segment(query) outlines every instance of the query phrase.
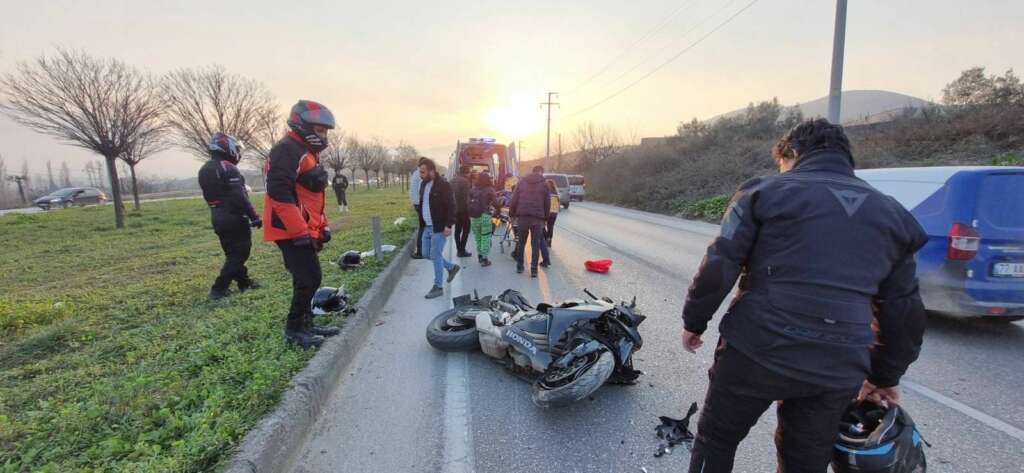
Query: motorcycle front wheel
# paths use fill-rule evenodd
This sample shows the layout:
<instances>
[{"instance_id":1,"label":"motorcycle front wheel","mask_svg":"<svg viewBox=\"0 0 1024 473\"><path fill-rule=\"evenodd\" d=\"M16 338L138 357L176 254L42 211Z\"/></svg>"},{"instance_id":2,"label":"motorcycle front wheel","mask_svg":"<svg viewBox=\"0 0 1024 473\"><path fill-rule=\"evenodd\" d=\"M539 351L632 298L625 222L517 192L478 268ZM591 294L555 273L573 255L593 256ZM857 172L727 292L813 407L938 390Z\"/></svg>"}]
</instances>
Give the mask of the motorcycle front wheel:
<instances>
[{"instance_id":1,"label":"motorcycle front wheel","mask_svg":"<svg viewBox=\"0 0 1024 473\"><path fill-rule=\"evenodd\" d=\"M614 357L610 351L603 349L578 358L564 369L549 370L539 379L534 383L532 399L535 404L540 407L555 407L567 405L581 400L593 393L607 381L615 367Z\"/></svg>"},{"instance_id":2,"label":"motorcycle front wheel","mask_svg":"<svg viewBox=\"0 0 1024 473\"><path fill-rule=\"evenodd\" d=\"M428 325L426 331L426 337L429 344L435 348L445 352L474 351L480 349L479 337L474 322L460 317L458 309L449 309L435 317Z\"/></svg>"}]
</instances>

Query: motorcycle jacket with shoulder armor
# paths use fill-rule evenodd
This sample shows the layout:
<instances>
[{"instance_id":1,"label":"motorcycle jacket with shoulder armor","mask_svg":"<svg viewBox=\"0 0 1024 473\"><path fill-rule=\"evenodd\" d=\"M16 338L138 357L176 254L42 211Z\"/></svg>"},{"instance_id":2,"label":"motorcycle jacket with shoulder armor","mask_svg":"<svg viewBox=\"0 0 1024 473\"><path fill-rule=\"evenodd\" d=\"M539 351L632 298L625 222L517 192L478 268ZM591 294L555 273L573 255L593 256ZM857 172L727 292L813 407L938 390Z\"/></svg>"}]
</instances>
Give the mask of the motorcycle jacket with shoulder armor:
<instances>
[{"instance_id":1,"label":"motorcycle jacket with shoulder armor","mask_svg":"<svg viewBox=\"0 0 1024 473\"><path fill-rule=\"evenodd\" d=\"M720 332L728 343L770 370L795 379L824 386L857 386L866 378L880 387L895 386L920 351L926 316L917 290L915 255L928 238L914 217L898 203L855 176L848 154L821 150L801 158L790 172L746 181L732 198L718 236L709 247L700 268L689 289L683 313L686 330L700 335L739 277L739 290L720 325ZM877 319L879 331L877 340L871 328L873 319Z\"/></svg>"},{"instance_id":2,"label":"motorcycle jacket with shoulder armor","mask_svg":"<svg viewBox=\"0 0 1024 473\"><path fill-rule=\"evenodd\" d=\"M244 216L253 221L258 220L258 215L253 208L247 194L244 178L236 166L227 160L214 158L207 161L200 169L198 179L205 200L211 209L223 211L233 215Z\"/></svg>"},{"instance_id":3,"label":"motorcycle jacket with shoulder armor","mask_svg":"<svg viewBox=\"0 0 1024 473\"><path fill-rule=\"evenodd\" d=\"M265 195L264 218L264 241L271 241L293 239L308 235L314 239L321 239L325 231L329 232L328 221L324 212L325 200L324 190L328 183L328 174L320 163L318 155L308 148L300 136L290 131L287 136L281 140L271 149L269 158L265 166L265 171L267 190Z\"/></svg>"}]
</instances>

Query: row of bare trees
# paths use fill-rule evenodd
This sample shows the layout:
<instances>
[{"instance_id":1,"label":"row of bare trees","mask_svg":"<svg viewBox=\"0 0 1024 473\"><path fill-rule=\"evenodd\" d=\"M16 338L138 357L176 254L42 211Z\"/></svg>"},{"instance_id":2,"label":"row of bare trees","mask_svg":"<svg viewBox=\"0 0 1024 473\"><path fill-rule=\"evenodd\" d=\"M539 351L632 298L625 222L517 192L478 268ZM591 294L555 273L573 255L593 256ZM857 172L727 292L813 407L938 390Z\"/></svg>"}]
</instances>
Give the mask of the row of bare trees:
<instances>
[{"instance_id":1,"label":"row of bare trees","mask_svg":"<svg viewBox=\"0 0 1024 473\"><path fill-rule=\"evenodd\" d=\"M221 66L177 70L158 77L111 58L97 58L80 51L58 49L55 54L18 64L14 71L0 75L0 110L22 125L70 144L98 153L104 159L108 183L120 183L117 162L127 165L136 210L140 207L136 166L144 159L173 147L205 160L209 155L207 144L214 133L223 132L237 137L244 145L244 154L257 160L259 167L268 158L271 147L284 133L284 120L275 97L262 83L228 72ZM390 176L406 170L406 166L395 164L402 146L391 151L378 140L360 141L354 136L344 139L340 133L331 140L335 145L326 155L332 168L363 170L367 178L372 170L386 186ZM124 207L120 185L111 185L117 228L124 227Z\"/></svg>"},{"instance_id":2,"label":"row of bare trees","mask_svg":"<svg viewBox=\"0 0 1024 473\"><path fill-rule=\"evenodd\" d=\"M368 190L371 186L370 173L375 174L377 187L388 187L398 181L405 189L408 184L408 178L415 169L419 154L415 147L402 141L393 148L385 145L377 138L364 140L355 135L347 136L333 132L329 138L330 145L321 155L323 163L337 174L347 170L354 179L361 170Z\"/></svg>"}]
</instances>

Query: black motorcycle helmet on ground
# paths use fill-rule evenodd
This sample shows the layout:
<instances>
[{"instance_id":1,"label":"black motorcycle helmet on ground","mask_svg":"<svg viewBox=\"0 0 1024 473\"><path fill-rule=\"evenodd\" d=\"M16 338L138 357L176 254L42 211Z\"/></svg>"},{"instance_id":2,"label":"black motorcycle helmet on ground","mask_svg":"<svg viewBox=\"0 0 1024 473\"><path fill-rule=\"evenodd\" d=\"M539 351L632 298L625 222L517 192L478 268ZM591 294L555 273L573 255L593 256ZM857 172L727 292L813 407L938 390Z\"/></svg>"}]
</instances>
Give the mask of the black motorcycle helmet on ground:
<instances>
[{"instance_id":1,"label":"black motorcycle helmet on ground","mask_svg":"<svg viewBox=\"0 0 1024 473\"><path fill-rule=\"evenodd\" d=\"M834 446L832 468L835 473L926 473L925 455L922 446L923 441L913 421L903 408L895 405L889 408L869 401L853 402L847 409L840 422L839 437Z\"/></svg>"},{"instance_id":2,"label":"black motorcycle helmet on ground","mask_svg":"<svg viewBox=\"0 0 1024 473\"><path fill-rule=\"evenodd\" d=\"M303 139L312 150L318 153L327 148L328 144L326 136L322 137L314 132L314 126L322 126L328 129L334 129L336 125L335 119L332 113L328 108L317 102L305 100L299 100L291 109L287 123L290 128Z\"/></svg>"},{"instance_id":3,"label":"black motorcycle helmet on ground","mask_svg":"<svg viewBox=\"0 0 1024 473\"><path fill-rule=\"evenodd\" d=\"M322 287L316 291L311 301L311 308L314 315L325 315L331 313L345 312L348 309L349 297L344 288Z\"/></svg>"},{"instance_id":4,"label":"black motorcycle helmet on ground","mask_svg":"<svg viewBox=\"0 0 1024 473\"><path fill-rule=\"evenodd\" d=\"M241 158L242 146L235 137L224 133L218 132L211 137L211 141L208 145L208 149L212 158L217 159L225 160L237 165Z\"/></svg>"},{"instance_id":5,"label":"black motorcycle helmet on ground","mask_svg":"<svg viewBox=\"0 0 1024 473\"><path fill-rule=\"evenodd\" d=\"M358 251L350 250L342 254L337 261L339 267L344 270L351 270L359 267L361 263L361 255Z\"/></svg>"}]
</instances>

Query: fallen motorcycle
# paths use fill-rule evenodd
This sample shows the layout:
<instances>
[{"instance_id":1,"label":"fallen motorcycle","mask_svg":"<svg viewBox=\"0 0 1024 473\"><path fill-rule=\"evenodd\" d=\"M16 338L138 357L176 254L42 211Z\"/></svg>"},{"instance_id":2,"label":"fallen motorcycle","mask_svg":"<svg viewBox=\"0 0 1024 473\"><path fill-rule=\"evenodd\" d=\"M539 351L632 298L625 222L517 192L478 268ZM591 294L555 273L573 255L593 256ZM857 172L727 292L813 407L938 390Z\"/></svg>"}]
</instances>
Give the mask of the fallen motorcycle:
<instances>
[{"instance_id":1,"label":"fallen motorcycle","mask_svg":"<svg viewBox=\"0 0 1024 473\"><path fill-rule=\"evenodd\" d=\"M464 295L453 299L454 307L436 316L427 327L426 336L432 346L443 351L474 351L480 348L485 354L502 362L515 373L533 381L532 401L540 407L561 406L584 399L607 382L618 384L634 384L641 372L633 369L632 355L641 348L643 342L637 327L646 319L636 307L635 296L631 303L615 303L609 298L599 298L584 289L590 300L569 300L556 305L541 303L534 307L518 292L510 289L495 298Z\"/></svg>"}]
</instances>

